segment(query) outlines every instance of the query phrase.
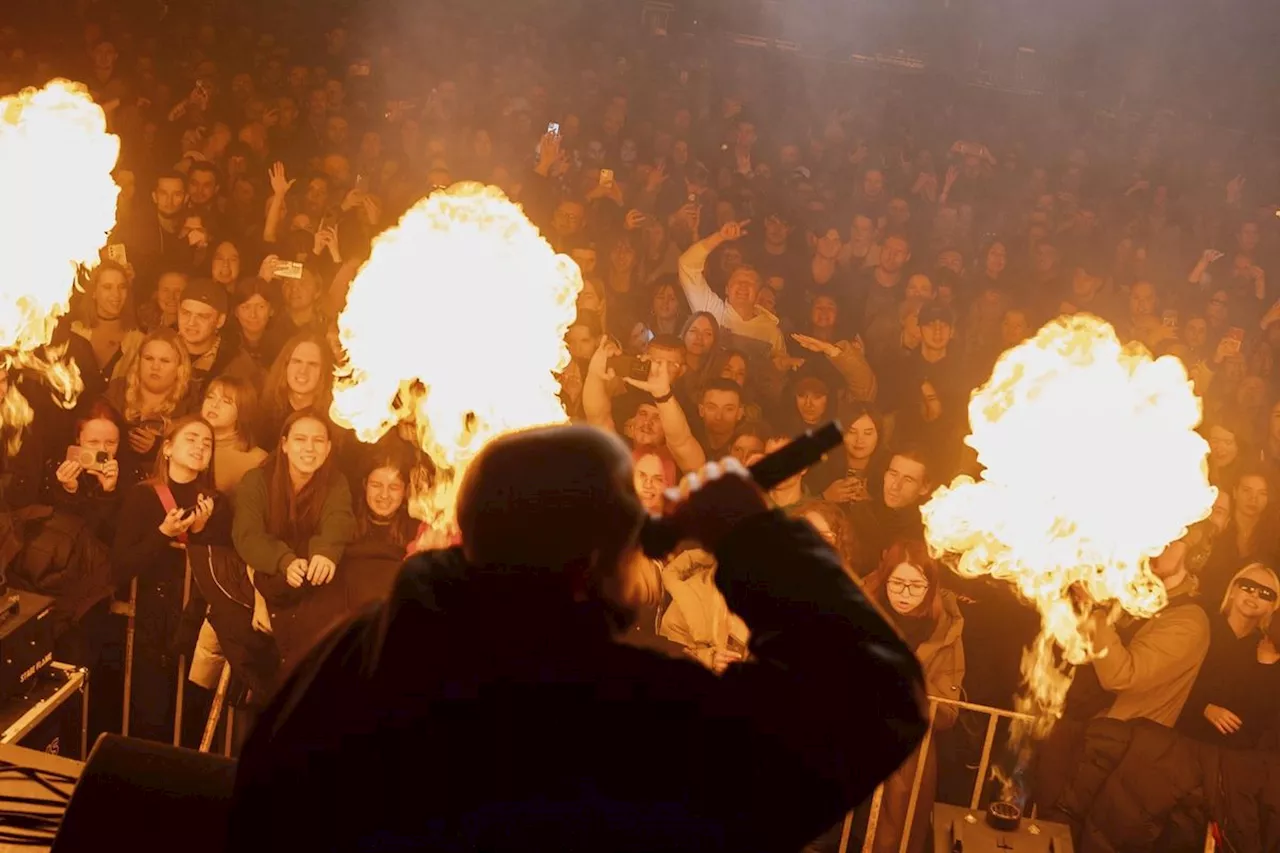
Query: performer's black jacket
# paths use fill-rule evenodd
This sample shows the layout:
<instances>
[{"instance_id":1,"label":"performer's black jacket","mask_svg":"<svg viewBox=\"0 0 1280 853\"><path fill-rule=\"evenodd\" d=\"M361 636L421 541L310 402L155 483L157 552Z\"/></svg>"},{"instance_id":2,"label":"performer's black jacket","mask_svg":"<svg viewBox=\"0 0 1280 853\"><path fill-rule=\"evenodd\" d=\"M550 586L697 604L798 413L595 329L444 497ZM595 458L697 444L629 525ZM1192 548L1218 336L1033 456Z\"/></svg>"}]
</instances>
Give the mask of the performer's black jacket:
<instances>
[{"instance_id":1,"label":"performer's black jacket","mask_svg":"<svg viewBox=\"0 0 1280 853\"><path fill-rule=\"evenodd\" d=\"M583 851L796 851L837 821L913 751L924 732L921 671L914 656L842 571L835 554L808 526L774 511L742 523L719 545L716 583L751 630L751 659L717 676L698 664L615 643L602 617L518 577L466 566L459 549L421 554L406 562L389 603L331 635L298 669L259 719L240 760L230 831L231 851Z\"/></svg>"}]
</instances>

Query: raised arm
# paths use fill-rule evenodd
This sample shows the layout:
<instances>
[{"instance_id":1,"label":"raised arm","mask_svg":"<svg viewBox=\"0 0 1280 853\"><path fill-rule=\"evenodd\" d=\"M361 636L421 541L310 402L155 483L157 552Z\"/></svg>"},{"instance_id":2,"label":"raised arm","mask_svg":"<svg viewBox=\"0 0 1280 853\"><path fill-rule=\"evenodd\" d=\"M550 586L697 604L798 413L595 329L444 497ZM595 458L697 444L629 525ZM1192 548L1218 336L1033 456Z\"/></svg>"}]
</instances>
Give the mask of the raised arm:
<instances>
[{"instance_id":1,"label":"raised arm","mask_svg":"<svg viewBox=\"0 0 1280 853\"><path fill-rule=\"evenodd\" d=\"M740 235L741 227L736 223L728 223L718 232L693 244L680 257L678 263L678 279L693 312L704 311L712 313L723 326L726 312L726 304L722 298L712 291L704 275L705 265L710 254L723 243Z\"/></svg>"},{"instance_id":2,"label":"raised arm","mask_svg":"<svg viewBox=\"0 0 1280 853\"><path fill-rule=\"evenodd\" d=\"M682 407L673 396L668 363L664 361L653 361L646 381L625 377L623 381L632 386L647 392L653 396L665 434L667 447L681 471L693 471L706 464L705 452L694 436Z\"/></svg>"},{"instance_id":3,"label":"raised arm","mask_svg":"<svg viewBox=\"0 0 1280 853\"><path fill-rule=\"evenodd\" d=\"M277 242L279 225L283 215L285 200L288 190L294 185L294 180L286 180L284 163L277 161L268 172L270 184L273 192L266 215L263 233L263 241L272 245Z\"/></svg>"},{"instance_id":4,"label":"raised arm","mask_svg":"<svg viewBox=\"0 0 1280 853\"><path fill-rule=\"evenodd\" d=\"M793 334L792 339L807 351L824 354L844 379L850 399L861 402L869 402L874 401L878 389L876 377L862 350L861 342L840 341L837 345L810 336Z\"/></svg>"},{"instance_id":5,"label":"raised arm","mask_svg":"<svg viewBox=\"0 0 1280 853\"><path fill-rule=\"evenodd\" d=\"M1101 686L1110 691L1144 690L1166 682L1186 670L1198 667L1205 655L1209 636L1208 622L1203 610L1197 607L1181 607L1163 613L1137 634L1126 647L1113 627L1100 618L1097 622L1095 644L1107 652L1093 662Z\"/></svg>"},{"instance_id":6,"label":"raised arm","mask_svg":"<svg viewBox=\"0 0 1280 853\"><path fill-rule=\"evenodd\" d=\"M1206 249L1202 254L1193 268L1188 275L1188 282L1193 285L1204 286L1204 276L1211 264L1223 256L1223 253L1212 249Z\"/></svg>"},{"instance_id":7,"label":"raised arm","mask_svg":"<svg viewBox=\"0 0 1280 853\"><path fill-rule=\"evenodd\" d=\"M614 371L608 367L608 358L622 354L619 347L612 339L605 337L597 348L590 361L583 383L582 401L585 419L590 424L612 432L617 432L613 417L611 398L608 387L609 383L615 379Z\"/></svg>"}]
</instances>

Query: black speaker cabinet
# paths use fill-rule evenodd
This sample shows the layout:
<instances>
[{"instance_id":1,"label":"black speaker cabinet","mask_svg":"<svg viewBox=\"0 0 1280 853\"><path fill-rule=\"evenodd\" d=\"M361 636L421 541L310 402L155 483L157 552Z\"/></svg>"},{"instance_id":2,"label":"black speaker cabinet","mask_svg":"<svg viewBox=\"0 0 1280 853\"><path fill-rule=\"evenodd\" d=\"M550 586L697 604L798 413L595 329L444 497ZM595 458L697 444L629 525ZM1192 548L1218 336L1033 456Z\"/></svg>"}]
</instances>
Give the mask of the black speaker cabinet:
<instances>
[{"instance_id":1,"label":"black speaker cabinet","mask_svg":"<svg viewBox=\"0 0 1280 853\"><path fill-rule=\"evenodd\" d=\"M106 733L97 742L81 774L52 847L52 853L101 853L105 850L119 850L134 853L225 853L226 834L236 762L224 757Z\"/></svg>"}]
</instances>

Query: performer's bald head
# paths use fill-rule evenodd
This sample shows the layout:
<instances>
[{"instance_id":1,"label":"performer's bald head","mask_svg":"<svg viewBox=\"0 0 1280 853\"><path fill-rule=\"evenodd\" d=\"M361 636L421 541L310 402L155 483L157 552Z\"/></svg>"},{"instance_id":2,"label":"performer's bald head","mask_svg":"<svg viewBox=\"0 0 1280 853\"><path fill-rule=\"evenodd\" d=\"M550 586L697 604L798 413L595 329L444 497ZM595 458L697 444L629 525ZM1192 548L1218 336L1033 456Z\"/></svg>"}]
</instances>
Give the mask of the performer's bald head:
<instances>
[{"instance_id":1,"label":"performer's bald head","mask_svg":"<svg viewBox=\"0 0 1280 853\"><path fill-rule=\"evenodd\" d=\"M469 467L458 494L457 519L466 556L473 565L548 570L582 577L584 573L612 573L620 557L635 545L637 533L645 515L633 488L631 454L615 435L587 426L557 426L528 430L495 439L483 449Z\"/></svg>"}]
</instances>

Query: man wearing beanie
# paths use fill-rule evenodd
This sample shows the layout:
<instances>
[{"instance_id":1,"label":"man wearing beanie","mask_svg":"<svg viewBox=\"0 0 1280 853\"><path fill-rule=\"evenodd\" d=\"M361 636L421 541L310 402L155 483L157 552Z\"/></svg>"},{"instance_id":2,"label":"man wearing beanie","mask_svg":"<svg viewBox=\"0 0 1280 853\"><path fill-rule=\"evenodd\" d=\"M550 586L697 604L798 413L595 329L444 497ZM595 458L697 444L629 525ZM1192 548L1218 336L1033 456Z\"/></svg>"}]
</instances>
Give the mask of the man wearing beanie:
<instances>
[{"instance_id":1,"label":"man wearing beanie","mask_svg":"<svg viewBox=\"0 0 1280 853\"><path fill-rule=\"evenodd\" d=\"M228 302L225 289L210 279L194 279L184 289L178 317L178 330L192 364L192 373L187 400L198 408L210 380L219 376L233 374L255 382L259 379L257 366L247 355L239 351L234 342L224 339L221 332L227 320Z\"/></svg>"}]
</instances>

